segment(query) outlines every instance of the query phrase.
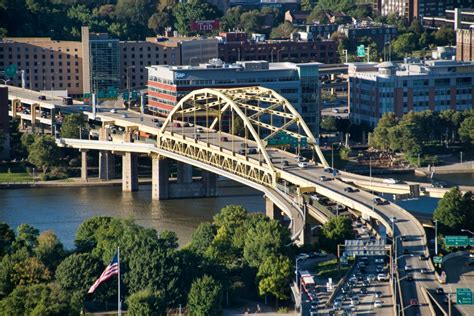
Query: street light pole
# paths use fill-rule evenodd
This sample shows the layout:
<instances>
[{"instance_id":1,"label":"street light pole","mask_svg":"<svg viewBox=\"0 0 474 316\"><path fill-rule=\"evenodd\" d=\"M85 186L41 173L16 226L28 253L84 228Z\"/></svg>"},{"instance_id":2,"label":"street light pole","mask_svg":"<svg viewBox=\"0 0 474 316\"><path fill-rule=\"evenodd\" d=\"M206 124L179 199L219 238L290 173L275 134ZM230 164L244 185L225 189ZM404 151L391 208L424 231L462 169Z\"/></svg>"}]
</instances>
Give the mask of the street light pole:
<instances>
[{"instance_id":1,"label":"street light pole","mask_svg":"<svg viewBox=\"0 0 474 316\"><path fill-rule=\"evenodd\" d=\"M463 161L463 153L461 150L460 155L460 162L462 165Z\"/></svg>"},{"instance_id":2,"label":"street light pole","mask_svg":"<svg viewBox=\"0 0 474 316\"><path fill-rule=\"evenodd\" d=\"M128 66L126 69L127 82L128 98L128 108L130 108L130 98L131 96L130 97L131 90L130 92L131 86L130 82L129 69L134 68L136 67L132 66Z\"/></svg>"},{"instance_id":3,"label":"street light pole","mask_svg":"<svg viewBox=\"0 0 474 316\"><path fill-rule=\"evenodd\" d=\"M435 226L435 255L438 255L438 220L434 220Z\"/></svg>"}]
</instances>

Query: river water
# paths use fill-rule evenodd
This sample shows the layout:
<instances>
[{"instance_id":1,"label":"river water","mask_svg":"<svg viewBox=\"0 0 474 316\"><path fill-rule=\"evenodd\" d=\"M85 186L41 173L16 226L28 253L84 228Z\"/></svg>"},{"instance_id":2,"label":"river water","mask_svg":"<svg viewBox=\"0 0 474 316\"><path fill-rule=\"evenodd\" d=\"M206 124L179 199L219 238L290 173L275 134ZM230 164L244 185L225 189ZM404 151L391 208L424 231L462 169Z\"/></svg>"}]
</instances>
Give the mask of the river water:
<instances>
[{"instance_id":1,"label":"river water","mask_svg":"<svg viewBox=\"0 0 474 316\"><path fill-rule=\"evenodd\" d=\"M6 222L12 227L16 227L22 223L28 223L42 231L50 229L54 231L68 249L72 248L76 229L82 221L92 216L110 216L135 219L137 223L146 227L153 227L159 231L166 230L174 231L178 235L181 245L188 243L194 230L200 222L212 220L212 216L223 207L229 204L237 204L242 205L252 212L264 212L264 201L260 192L250 188L222 181L219 188L219 196L215 198L183 199L177 200L151 201L151 187L144 185L140 186L140 191L131 193L122 192L120 187L47 188L0 190L0 221ZM415 200L395 201L408 210L430 214L436 207L439 199L427 198L422 198ZM474 174L438 175L437 180L468 185L474 185ZM384 175L384 177L408 180L429 181L412 175ZM384 197L391 199L390 195Z\"/></svg>"},{"instance_id":2,"label":"river water","mask_svg":"<svg viewBox=\"0 0 474 316\"><path fill-rule=\"evenodd\" d=\"M20 189L0 190L0 221L5 222L14 228L23 223L27 223L41 230L53 230L67 248L72 248L76 229L86 219L93 216L110 216L135 219L138 224L159 230L170 230L177 233L181 245L188 243L194 230L201 221L212 221L212 216L229 203L242 205L252 212L264 211L264 203L263 196L260 192L247 187L231 185L219 188L219 197L213 198L186 199L159 201L151 201L151 186L141 185L140 191L131 193L121 191L121 187L92 187Z\"/></svg>"}]
</instances>

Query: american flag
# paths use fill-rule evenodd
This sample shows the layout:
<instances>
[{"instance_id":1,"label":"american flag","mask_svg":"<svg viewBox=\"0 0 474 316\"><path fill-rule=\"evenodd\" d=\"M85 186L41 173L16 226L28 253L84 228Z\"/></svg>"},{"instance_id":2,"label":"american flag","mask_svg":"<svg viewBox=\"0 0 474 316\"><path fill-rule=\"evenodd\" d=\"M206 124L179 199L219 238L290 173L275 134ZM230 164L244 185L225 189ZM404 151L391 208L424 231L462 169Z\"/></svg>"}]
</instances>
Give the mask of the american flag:
<instances>
[{"instance_id":1,"label":"american flag","mask_svg":"<svg viewBox=\"0 0 474 316\"><path fill-rule=\"evenodd\" d=\"M106 268L101 275L94 283L89 290L88 293L89 294L93 293L100 284L115 275L118 275L119 271L119 267L118 254L116 253L112 261Z\"/></svg>"}]
</instances>

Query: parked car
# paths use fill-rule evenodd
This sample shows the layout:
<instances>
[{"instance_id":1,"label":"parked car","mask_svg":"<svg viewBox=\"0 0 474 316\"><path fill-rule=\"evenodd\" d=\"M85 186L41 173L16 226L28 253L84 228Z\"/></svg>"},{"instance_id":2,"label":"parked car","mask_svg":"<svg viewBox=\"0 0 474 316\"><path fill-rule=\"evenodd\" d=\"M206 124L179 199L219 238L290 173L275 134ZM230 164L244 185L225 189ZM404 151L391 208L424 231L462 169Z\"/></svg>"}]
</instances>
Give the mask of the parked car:
<instances>
[{"instance_id":1,"label":"parked car","mask_svg":"<svg viewBox=\"0 0 474 316\"><path fill-rule=\"evenodd\" d=\"M250 148L249 147L248 152L250 154L257 154L258 152L257 148L252 148L254 147Z\"/></svg>"},{"instance_id":2,"label":"parked car","mask_svg":"<svg viewBox=\"0 0 474 316\"><path fill-rule=\"evenodd\" d=\"M429 270L429 269L423 268L420 270L421 274L428 274L432 272Z\"/></svg>"},{"instance_id":3,"label":"parked car","mask_svg":"<svg viewBox=\"0 0 474 316\"><path fill-rule=\"evenodd\" d=\"M372 202L377 205L383 205L388 204L390 203L386 200L384 200L378 197L375 198L374 199L373 197Z\"/></svg>"},{"instance_id":4,"label":"parked car","mask_svg":"<svg viewBox=\"0 0 474 316\"><path fill-rule=\"evenodd\" d=\"M39 101L40 100L44 100L42 101L46 100L46 96L42 95L38 96Z\"/></svg>"},{"instance_id":5,"label":"parked car","mask_svg":"<svg viewBox=\"0 0 474 316\"><path fill-rule=\"evenodd\" d=\"M366 287L362 287L360 290L360 293L363 294L367 294L367 288Z\"/></svg>"},{"instance_id":6,"label":"parked car","mask_svg":"<svg viewBox=\"0 0 474 316\"><path fill-rule=\"evenodd\" d=\"M327 168L324 168L324 172L331 173L332 175L333 171L333 168L329 167L325 167Z\"/></svg>"}]
</instances>

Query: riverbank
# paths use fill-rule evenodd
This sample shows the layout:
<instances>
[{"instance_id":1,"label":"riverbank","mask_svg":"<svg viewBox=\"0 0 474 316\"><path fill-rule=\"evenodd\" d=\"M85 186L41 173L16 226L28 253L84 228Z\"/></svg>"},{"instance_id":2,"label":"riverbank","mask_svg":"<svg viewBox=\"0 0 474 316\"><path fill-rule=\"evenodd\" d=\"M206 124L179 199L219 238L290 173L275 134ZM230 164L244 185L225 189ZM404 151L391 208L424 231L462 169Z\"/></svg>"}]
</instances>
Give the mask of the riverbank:
<instances>
[{"instance_id":1,"label":"riverbank","mask_svg":"<svg viewBox=\"0 0 474 316\"><path fill-rule=\"evenodd\" d=\"M86 182L81 178L69 178L65 179L46 181L24 181L4 182L0 182L0 189L7 189L30 188L50 188L73 187L114 187L122 185L122 179L102 180L98 178L89 178ZM240 184L232 180L227 179L223 178L219 178L219 187L226 187L230 188L240 186ZM139 178L139 185L152 185L152 179L150 178ZM176 181L176 179L171 178L170 181Z\"/></svg>"}]
</instances>

